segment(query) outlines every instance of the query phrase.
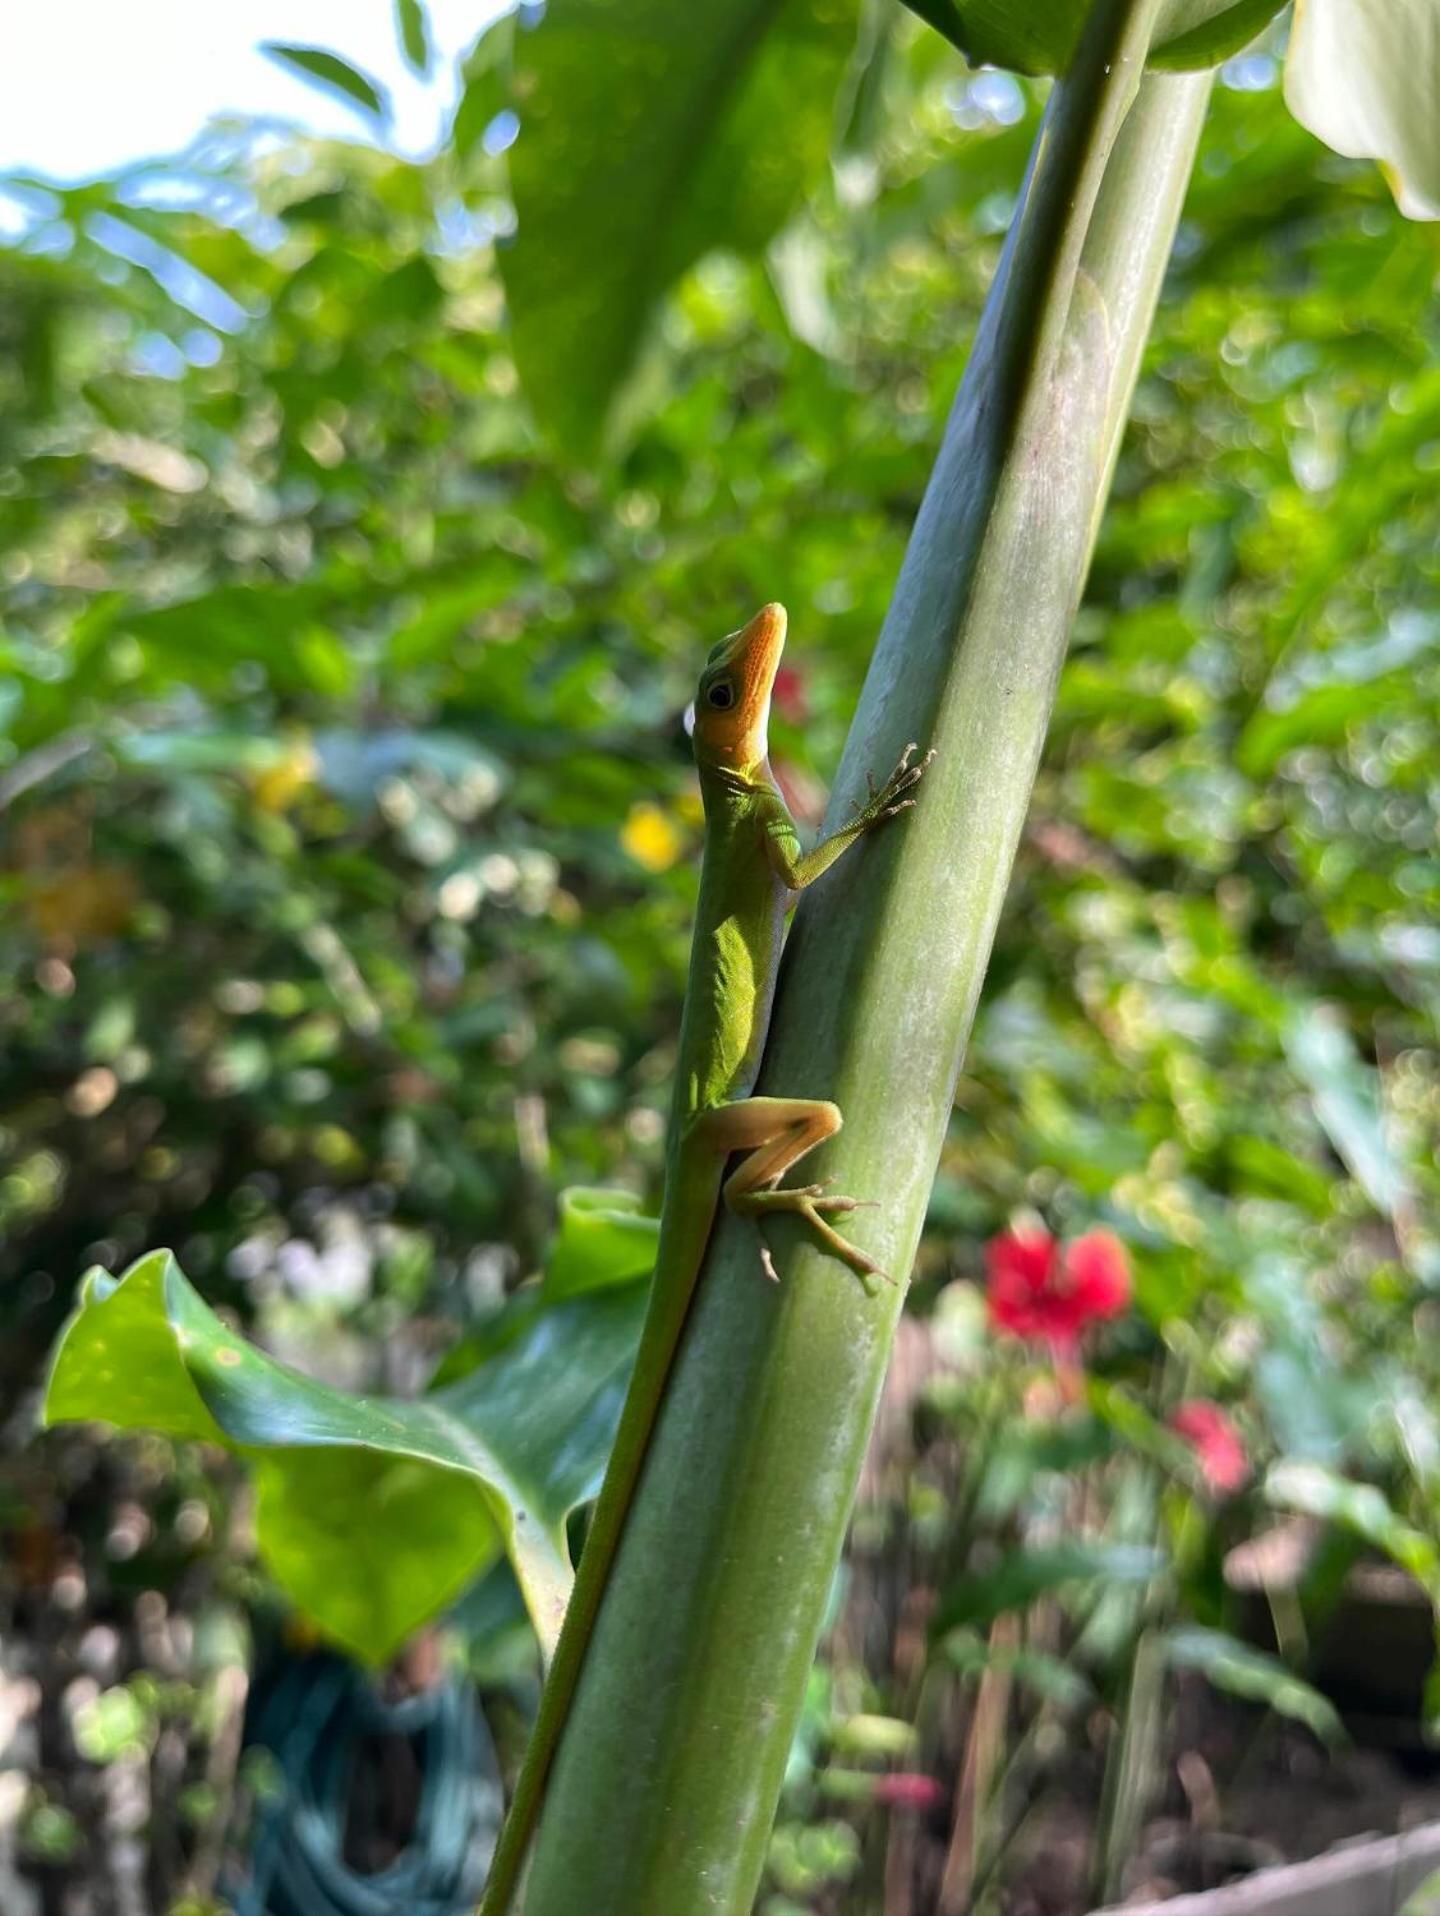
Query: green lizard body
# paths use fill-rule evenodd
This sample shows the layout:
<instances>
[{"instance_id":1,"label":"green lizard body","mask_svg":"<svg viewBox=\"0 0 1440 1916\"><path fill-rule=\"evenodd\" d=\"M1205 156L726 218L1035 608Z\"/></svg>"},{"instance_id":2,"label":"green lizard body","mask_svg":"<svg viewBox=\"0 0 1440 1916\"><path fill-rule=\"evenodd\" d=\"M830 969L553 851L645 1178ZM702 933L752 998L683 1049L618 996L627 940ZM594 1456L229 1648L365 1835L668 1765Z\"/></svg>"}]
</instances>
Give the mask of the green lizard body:
<instances>
[{"instance_id":1,"label":"green lizard body","mask_svg":"<svg viewBox=\"0 0 1440 1916\"><path fill-rule=\"evenodd\" d=\"M712 651L699 683L693 737L705 811L706 836L668 1142L662 1219L651 1295L626 1402L514 1797L490 1872L478 1916L507 1916L540 1804L678 1348L719 1202L758 1219L778 1211L801 1215L830 1250L863 1276L879 1275L879 1266L835 1230L827 1217L855 1209L857 1200L825 1193L817 1186L780 1188L780 1179L798 1159L841 1128L838 1107L820 1100L753 1097L776 981L786 914L797 892L817 879L857 838L913 801L904 796L924 771L908 747L893 775L849 824L804 854L788 810L769 773L767 734L770 696L787 627L783 608L772 604ZM747 1154L727 1179L726 1160L733 1153ZM761 1250L764 1269L773 1277L768 1251Z\"/></svg>"}]
</instances>

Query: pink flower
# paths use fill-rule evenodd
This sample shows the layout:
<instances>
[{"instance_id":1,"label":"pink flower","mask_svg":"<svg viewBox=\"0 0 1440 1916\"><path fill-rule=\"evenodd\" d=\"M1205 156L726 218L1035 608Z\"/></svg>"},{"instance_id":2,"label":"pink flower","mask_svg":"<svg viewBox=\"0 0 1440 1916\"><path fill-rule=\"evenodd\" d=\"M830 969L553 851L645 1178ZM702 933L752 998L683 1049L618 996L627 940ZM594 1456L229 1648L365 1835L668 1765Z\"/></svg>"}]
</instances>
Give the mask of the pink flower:
<instances>
[{"instance_id":1,"label":"pink flower","mask_svg":"<svg viewBox=\"0 0 1440 1916\"><path fill-rule=\"evenodd\" d=\"M986 1247L988 1309L992 1324L1026 1341L1047 1344L1058 1360L1073 1363L1081 1334L1092 1323L1122 1314L1130 1302L1132 1287L1126 1251L1110 1232L1095 1231L1063 1245L1041 1229L998 1234Z\"/></svg>"},{"instance_id":2,"label":"pink flower","mask_svg":"<svg viewBox=\"0 0 1440 1916\"><path fill-rule=\"evenodd\" d=\"M1204 1400L1193 1400L1180 1404L1170 1419L1170 1427L1191 1446L1203 1476L1212 1490L1224 1494L1235 1493L1247 1483L1251 1474L1249 1461L1242 1438L1232 1419L1218 1404Z\"/></svg>"},{"instance_id":3,"label":"pink flower","mask_svg":"<svg viewBox=\"0 0 1440 1916\"><path fill-rule=\"evenodd\" d=\"M889 1807L925 1811L933 1809L946 1799L946 1788L936 1779L924 1774L899 1772L875 1777L872 1792L873 1800Z\"/></svg>"}]
</instances>

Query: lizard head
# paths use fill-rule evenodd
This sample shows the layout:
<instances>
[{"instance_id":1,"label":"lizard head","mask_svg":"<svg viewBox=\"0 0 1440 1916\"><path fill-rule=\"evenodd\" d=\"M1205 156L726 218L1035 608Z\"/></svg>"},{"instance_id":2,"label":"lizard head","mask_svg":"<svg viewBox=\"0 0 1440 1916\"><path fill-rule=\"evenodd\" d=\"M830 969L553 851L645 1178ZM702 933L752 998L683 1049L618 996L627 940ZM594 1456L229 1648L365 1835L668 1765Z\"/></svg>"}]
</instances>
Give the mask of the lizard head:
<instances>
[{"instance_id":1,"label":"lizard head","mask_svg":"<svg viewBox=\"0 0 1440 1916\"><path fill-rule=\"evenodd\" d=\"M764 606L743 628L713 647L699 681L695 703L694 737L697 756L701 761L743 771L760 765L767 756L767 730L772 689L786 634L787 621L784 607L774 603Z\"/></svg>"}]
</instances>

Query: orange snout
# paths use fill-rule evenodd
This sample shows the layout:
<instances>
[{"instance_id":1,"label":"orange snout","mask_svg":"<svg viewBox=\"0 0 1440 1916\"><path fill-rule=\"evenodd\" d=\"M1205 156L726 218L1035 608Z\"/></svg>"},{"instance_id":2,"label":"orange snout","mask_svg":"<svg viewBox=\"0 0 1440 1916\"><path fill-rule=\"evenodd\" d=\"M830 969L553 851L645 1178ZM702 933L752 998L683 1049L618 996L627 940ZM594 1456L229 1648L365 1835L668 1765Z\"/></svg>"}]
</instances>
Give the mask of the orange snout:
<instances>
[{"instance_id":1,"label":"orange snout","mask_svg":"<svg viewBox=\"0 0 1440 1916\"><path fill-rule=\"evenodd\" d=\"M786 636L787 616L784 607L775 602L762 607L742 629L713 648L706 671L723 666L735 690L734 704L722 712L696 706L696 730L712 754L736 767L758 765L766 756L770 698Z\"/></svg>"}]
</instances>

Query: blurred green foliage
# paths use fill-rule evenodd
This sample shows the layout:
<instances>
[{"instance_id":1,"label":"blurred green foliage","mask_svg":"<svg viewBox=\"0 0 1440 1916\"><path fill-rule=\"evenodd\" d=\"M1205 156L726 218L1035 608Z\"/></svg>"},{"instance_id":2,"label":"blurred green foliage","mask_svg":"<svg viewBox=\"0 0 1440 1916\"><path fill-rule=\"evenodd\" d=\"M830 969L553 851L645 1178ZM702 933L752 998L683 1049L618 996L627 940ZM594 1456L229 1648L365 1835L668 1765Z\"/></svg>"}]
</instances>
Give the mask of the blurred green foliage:
<instances>
[{"instance_id":1,"label":"blurred green foliage","mask_svg":"<svg viewBox=\"0 0 1440 1916\"><path fill-rule=\"evenodd\" d=\"M49 1332L78 1269L174 1239L188 1272L240 1305L324 1205L348 1207L397 1307L448 1295L488 1241L535 1265L558 1184L601 1177L653 1188L697 837L678 719L699 650L766 595L793 607L795 687L776 753L811 815L893 573L1034 122L1017 82L963 73L929 36L887 46L868 141L761 265L713 257L685 281L669 315L664 393L621 461L597 474L567 470L538 444L516 385L493 260L508 225L503 158L448 149L423 165L347 146L221 153L75 188L23 187L30 230L6 255L5 726L7 1045L4 1210L11 1308ZM935 1209L942 1243L1031 1200L1057 1221L1105 1208L1146 1251L1141 1278L1155 1317L1190 1317L1195 1299L1253 1303L1246 1274L1288 1259L1291 1318L1308 1274L1387 1302L1435 1274L1422 1219L1436 1120L1428 1037L1435 1000L1433 455L1440 405L1428 340L1429 237L1393 214L1374 175L1329 159L1283 118L1273 92L1221 91L1082 618Z\"/></svg>"},{"instance_id":2,"label":"blurred green foliage","mask_svg":"<svg viewBox=\"0 0 1440 1916\"><path fill-rule=\"evenodd\" d=\"M451 137L425 162L358 147L215 133L182 160L76 186L15 182L26 230L0 256L0 958L5 1069L0 1082L0 1386L27 1404L81 1271L168 1244L223 1319L345 1387L412 1395L465 1332L453 1377L508 1334L502 1296L544 1261L562 1186L606 1182L654 1198L693 891L698 818L680 718L702 652L766 598L788 603L794 635L773 743L792 800L816 819L1017 192L1042 88L965 68L934 36L889 23L855 63L837 164L761 257L704 256L666 304L614 459L580 469L536 431L561 396L522 392L499 273L514 231L500 37L472 53ZM1437 1526L1437 1134L1440 412L1432 235L1398 217L1378 175L1329 156L1285 117L1264 52L1222 79L1126 442L937 1185L916 1297L942 1348L985 1237L1026 1208L1065 1233L1102 1220L1131 1246L1139 1307L1099 1355L1085 1459L1027 1455L963 1350L927 1407L947 1436L991 1432L963 1497L921 1468L898 1512L972 1624L1037 1594L979 1599L956 1512L1043 1570L1065 1482L1123 1448L1145 1466L1067 1586L1112 1699L1106 1644L1133 1639L1139 1594L1114 1588L1091 1629L1106 1567L1161 1546L1198 1629L1221 1621L1218 1553L1240 1524L1180 1477L1160 1420L1182 1395L1229 1402L1274 1504L1320 1515L1405 1559ZM22 1533L71 1518L24 1476L0 1510ZM155 1567L249 1546L194 1523ZM1254 1686L1274 1680L1194 1633L1185 1652ZM965 1681L991 1666L974 1632L944 1646ZM805 1846L791 1841L783 1885L801 1895ZM1043 1689L1060 1664L1019 1665Z\"/></svg>"}]
</instances>

